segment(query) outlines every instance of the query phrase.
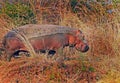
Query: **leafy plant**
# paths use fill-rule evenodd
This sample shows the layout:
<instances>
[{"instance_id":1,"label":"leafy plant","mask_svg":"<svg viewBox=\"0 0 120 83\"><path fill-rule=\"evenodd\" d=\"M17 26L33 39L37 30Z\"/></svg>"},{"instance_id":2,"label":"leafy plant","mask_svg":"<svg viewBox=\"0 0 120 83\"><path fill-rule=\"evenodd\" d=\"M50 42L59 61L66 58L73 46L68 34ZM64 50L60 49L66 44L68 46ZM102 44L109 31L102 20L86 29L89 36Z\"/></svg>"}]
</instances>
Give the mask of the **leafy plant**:
<instances>
[{"instance_id":1,"label":"leafy plant","mask_svg":"<svg viewBox=\"0 0 120 83\"><path fill-rule=\"evenodd\" d=\"M29 5L18 3L14 4L10 3L5 3L3 7L1 9L1 13L3 13L10 17L15 25L22 25L30 23L35 23L36 21L35 20L35 16L32 10Z\"/></svg>"},{"instance_id":2,"label":"leafy plant","mask_svg":"<svg viewBox=\"0 0 120 83\"><path fill-rule=\"evenodd\" d=\"M71 0L70 3L71 7L73 12L77 12L75 8L78 2L76 1L78 0Z\"/></svg>"},{"instance_id":3,"label":"leafy plant","mask_svg":"<svg viewBox=\"0 0 120 83\"><path fill-rule=\"evenodd\" d=\"M94 72L96 70L94 68L90 66L89 69L90 72Z\"/></svg>"},{"instance_id":4,"label":"leafy plant","mask_svg":"<svg viewBox=\"0 0 120 83\"><path fill-rule=\"evenodd\" d=\"M52 73L50 76L50 80L53 80L55 77L56 76Z\"/></svg>"}]
</instances>

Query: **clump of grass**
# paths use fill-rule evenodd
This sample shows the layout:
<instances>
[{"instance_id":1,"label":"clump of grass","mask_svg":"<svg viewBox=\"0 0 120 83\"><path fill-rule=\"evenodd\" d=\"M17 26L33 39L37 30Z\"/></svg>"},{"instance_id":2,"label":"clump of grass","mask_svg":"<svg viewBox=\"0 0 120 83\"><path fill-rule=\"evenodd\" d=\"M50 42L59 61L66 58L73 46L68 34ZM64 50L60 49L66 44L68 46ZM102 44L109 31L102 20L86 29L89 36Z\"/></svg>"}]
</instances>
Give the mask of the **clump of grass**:
<instances>
[{"instance_id":1,"label":"clump of grass","mask_svg":"<svg viewBox=\"0 0 120 83\"><path fill-rule=\"evenodd\" d=\"M1 42L5 34L13 28L14 24L12 23L12 19L11 19L7 16L4 14L0 14L0 42Z\"/></svg>"},{"instance_id":2,"label":"clump of grass","mask_svg":"<svg viewBox=\"0 0 120 83\"><path fill-rule=\"evenodd\" d=\"M35 16L32 10L31 9L30 5L28 5L20 3L14 3L16 4L6 2L6 3L3 4L1 10L0 8L1 14L3 14L7 16L11 19L14 24L14 25L18 26L23 25L30 23L36 23L35 18Z\"/></svg>"}]
</instances>

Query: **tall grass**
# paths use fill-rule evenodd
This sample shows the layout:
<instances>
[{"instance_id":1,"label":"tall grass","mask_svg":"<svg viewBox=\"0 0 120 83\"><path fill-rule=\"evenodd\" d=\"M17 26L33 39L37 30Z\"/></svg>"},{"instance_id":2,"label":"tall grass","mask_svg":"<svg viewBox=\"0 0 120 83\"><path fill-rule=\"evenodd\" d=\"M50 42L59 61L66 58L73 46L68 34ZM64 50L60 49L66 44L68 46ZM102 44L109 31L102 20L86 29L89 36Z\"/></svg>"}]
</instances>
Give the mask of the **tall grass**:
<instances>
[{"instance_id":1,"label":"tall grass","mask_svg":"<svg viewBox=\"0 0 120 83\"><path fill-rule=\"evenodd\" d=\"M2 33L0 33L2 35L7 32L7 29L11 29L11 28L30 23L45 24L54 24L68 26L81 29L85 35L86 39L88 39L88 44L89 42L90 49L87 53L83 54L77 52L74 54L69 55L71 54L65 55L71 58L75 57L77 60L66 61L65 64L70 67L66 71L61 69L59 70L58 66L52 64L53 66L45 70L42 74L44 73L45 78L41 79L47 82L55 82L56 80L62 82L70 82L74 83L75 81L83 83L87 81L87 82L91 81L89 77L94 77L95 75L95 81L96 79L100 80L102 78L101 82L105 83L105 77L109 83L110 82L111 82L108 77L112 78L117 77L115 80L120 77L119 76L120 70L119 71L120 64L119 66L120 52L119 54L120 48L119 50L120 44L119 45L120 39L119 41L120 35L119 36L120 30L119 32L120 25L120 3L114 1L112 4L105 4L102 2L89 2L89 3L83 0L35 0L37 1L29 0L25 0L25 2L23 2L19 1L14 4L12 4L13 9L14 7L17 9L12 10L12 15L15 15L13 16L9 15L10 11L7 11L11 5L11 4L7 5L8 7L4 5L9 3L3 3L4 6L0 15L0 28ZM65 71L69 72L70 73L66 75ZM27 10L31 10L29 12L25 10L27 6ZM32 63L34 61L33 59L29 61ZM30 68L29 72L31 76L30 70L31 71L33 70L31 69ZM33 16L29 15L29 13L32 13ZM24 13L27 13L27 15L24 16ZM38 76L42 78L41 74ZM24 66L27 67L29 63L28 64ZM106 75L104 76L100 75L102 74ZM13 70L9 70L10 72ZM77 69L77 73L75 72ZM56 71L58 72L60 73L56 73ZM118 83L120 82L114 81ZM28 18L23 18L26 17ZM36 66L31 66L34 67ZM34 69L37 70L39 69Z\"/></svg>"}]
</instances>

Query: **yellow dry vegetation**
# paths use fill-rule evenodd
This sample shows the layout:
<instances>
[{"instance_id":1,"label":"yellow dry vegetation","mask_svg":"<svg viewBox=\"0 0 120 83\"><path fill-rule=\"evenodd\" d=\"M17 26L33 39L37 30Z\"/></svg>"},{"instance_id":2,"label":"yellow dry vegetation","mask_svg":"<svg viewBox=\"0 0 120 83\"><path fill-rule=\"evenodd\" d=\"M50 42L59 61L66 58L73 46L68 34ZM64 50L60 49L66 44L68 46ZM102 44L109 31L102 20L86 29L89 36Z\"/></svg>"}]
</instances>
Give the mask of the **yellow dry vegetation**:
<instances>
[{"instance_id":1,"label":"yellow dry vegetation","mask_svg":"<svg viewBox=\"0 0 120 83\"><path fill-rule=\"evenodd\" d=\"M14 59L10 62L6 62L4 58L5 54L0 55L0 83L120 83L120 30L120 3L114 3L110 5L104 6L103 5L98 3L93 3L95 4L90 3L90 5L93 9L94 10L90 10L83 4L79 4L75 7L77 10L77 12L72 11L69 0L37 0L35 1L31 0L25 0L25 4L28 1L27 4L30 3L30 8L32 8L35 18L37 24L55 24L59 25L68 26L81 29L85 35L86 39L88 39L89 47L90 45L90 50L86 53L80 53L73 49L74 53L75 54L71 54L71 52L69 52L68 48L65 48L65 54L68 59L67 58L62 66L62 67L55 61L53 59L49 59L44 56L44 54L41 55L43 55L43 59L41 61L41 57L37 57L31 58L27 57L23 57L19 59ZM20 24L16 25L14 24L14 20L7 15L3 11L2 15L0 12L0 40L2 40L3 36L10 30L16 27ZM108 9L112 9L114 11L111 13L104 12ZM79 1L84 1L82 0L76 0Z\"/></svg>"}]
</instances>

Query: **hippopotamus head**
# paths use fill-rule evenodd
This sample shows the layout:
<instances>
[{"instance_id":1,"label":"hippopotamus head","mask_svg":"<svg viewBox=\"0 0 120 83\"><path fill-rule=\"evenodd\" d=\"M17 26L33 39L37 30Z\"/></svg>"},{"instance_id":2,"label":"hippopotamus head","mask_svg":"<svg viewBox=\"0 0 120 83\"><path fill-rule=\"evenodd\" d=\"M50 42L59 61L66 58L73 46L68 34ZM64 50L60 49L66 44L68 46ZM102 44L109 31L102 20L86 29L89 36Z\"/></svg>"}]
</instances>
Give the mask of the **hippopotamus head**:
<instances>
[{"instance_id":1,"label":"hippopotamus head","mask_svg":"<svg viewBox=\"0 0 120 83\"><path fill-rule=\"evenodd\" d=\"M76 40L75 48L79 51L83 52L87 52L89 49L89 47L86 40L85 41L84 35L79 29L76 33L76 38L75 42Z\"/></svg>"}]
</instances>

